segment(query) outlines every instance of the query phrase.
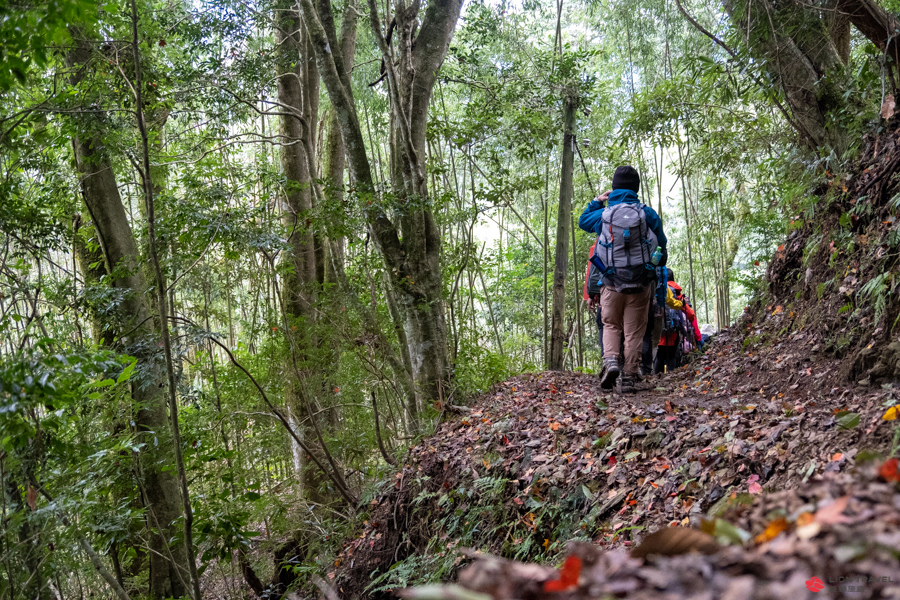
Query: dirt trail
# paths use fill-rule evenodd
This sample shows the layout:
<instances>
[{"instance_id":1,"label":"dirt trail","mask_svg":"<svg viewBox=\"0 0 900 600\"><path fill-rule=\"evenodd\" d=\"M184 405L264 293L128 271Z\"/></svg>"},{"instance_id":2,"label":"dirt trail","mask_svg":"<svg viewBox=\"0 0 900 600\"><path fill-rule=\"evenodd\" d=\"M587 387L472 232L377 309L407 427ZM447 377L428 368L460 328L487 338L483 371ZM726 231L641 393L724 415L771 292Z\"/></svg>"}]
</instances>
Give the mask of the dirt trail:
<instances>
[{"instance_id":1,"label":"dirt trail","mask_svg":"<svg viewBox=\"0 0 900 600\"><path fill-rule=\"evenodd\" d=\"M839 376L838 362L817 357L815 337L800 330L765 348L745 347L737 332L720 334L709 352L675 373L647 380L633 397L600 392L596 376L565 373L523 375L496 386L465 411L450 415L433 436L414 447L393 482L371 504L367 528L346 546L331 577L344 596L361 595L366 588L384 593L424 580L429 572L449 579L466 560L456 551L463 546L513 559L555 563L565 555L569 540L582 540L601 550L615 550L622 564L614 570L629 582L598 594L645 590L634 597L686 597L693 588L711 598L796 597L812 574L824 580L826 597L900 597L899 556L882 548L900 548L900 498L896 484L879 481L877 471L897 445L895 422L882 418L899 396L892 386L849 385ZM732 546L711 557L673 557L665 568L628 562L625 553L649 533L666 526L702 526ZM866 577L863 595L839 590L839 577ZM776 312L755 328L773 333L784 327L790 316ZM738 588L716 576L723 573L753 577ZM828 519L828 506L846 502L845 511ZM893 578L874 586L868 576Z\"/></svg>"}]
</instances>

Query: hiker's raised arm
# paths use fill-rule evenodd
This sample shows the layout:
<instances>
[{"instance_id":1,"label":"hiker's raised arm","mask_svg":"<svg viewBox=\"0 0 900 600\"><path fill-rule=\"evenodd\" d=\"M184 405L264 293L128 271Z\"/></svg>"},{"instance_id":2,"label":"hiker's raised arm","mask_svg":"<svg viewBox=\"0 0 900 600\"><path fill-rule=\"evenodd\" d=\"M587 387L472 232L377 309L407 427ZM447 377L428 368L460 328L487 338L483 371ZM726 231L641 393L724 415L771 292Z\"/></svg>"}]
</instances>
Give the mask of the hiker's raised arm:
<instances>
[{"instance_id":1,"label":"hiker's raised arm","mask_svg":"<svg viewBox=\"0 0 900 600\"><path fill-rule=\"evenodd\" d=\"M599 233L599 226L601 222L601 217L605 202L606 202L611 191L605 192L589 202L584 211L579 219L579 227L586 232Z\"/></svg>"}]
</instances>

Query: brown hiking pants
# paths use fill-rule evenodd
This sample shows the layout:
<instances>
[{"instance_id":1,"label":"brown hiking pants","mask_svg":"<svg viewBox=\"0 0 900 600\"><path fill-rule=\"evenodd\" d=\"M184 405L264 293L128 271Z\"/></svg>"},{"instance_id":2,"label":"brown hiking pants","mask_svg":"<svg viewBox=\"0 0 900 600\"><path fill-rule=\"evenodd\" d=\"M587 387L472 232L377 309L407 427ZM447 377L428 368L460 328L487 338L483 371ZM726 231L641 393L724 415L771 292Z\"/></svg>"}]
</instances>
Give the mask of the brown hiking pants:
<instances>
[{"instance_id":1,"label":"brown hiking pants","mask_svg":"<svg viewBox=\"0 0 900 600\"><path fill-rule=\"evenodd\" d=\"M634 376L638 374L641 360L642 343L648 319L649 304L653 293L653 286L649 286L643 291L631 294L619 293L604 284L600 297L604 330L603 348L606 356L613 356L622 359L621 337L624 330L625 349L623 374Z\"/></svg>"}]
</instances>

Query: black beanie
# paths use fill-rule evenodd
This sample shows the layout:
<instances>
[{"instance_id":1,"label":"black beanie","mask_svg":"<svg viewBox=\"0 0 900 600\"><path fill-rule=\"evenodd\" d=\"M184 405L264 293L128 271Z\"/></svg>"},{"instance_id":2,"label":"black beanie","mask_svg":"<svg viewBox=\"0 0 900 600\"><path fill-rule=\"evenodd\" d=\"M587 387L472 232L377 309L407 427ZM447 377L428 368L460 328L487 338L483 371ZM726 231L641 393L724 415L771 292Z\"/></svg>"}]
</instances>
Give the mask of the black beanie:
<instances>
[{"instance_id":1,"label":"black beanie","mask_svg":"<svg viewBox=\"0 0 900 600\"><path fill-rule=\"evenodd\" d=\"M620 166L615 170L612 180L612 189L629 189L637 193L640 187L640 175L632 166Z\"/></svg>"},{"instance_id":2,"label":"black beanie","mask_svg":"<svg viewBox=\"0 0 900 600\"><path fill-rule=\"evenodd\" d=\"M670 269L667 268L667 282L673 282L675 281L674 272Z\"/></svg>"}]
</instances>

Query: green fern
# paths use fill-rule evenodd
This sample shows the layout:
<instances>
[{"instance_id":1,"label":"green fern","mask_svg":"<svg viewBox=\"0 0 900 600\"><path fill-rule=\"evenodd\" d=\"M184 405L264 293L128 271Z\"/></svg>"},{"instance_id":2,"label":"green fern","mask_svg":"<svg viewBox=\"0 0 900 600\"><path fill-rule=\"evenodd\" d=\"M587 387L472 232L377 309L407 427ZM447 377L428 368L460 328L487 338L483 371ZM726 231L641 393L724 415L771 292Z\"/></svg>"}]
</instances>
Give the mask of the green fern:
<instances>
[{"instance_id":1,"label":"green fern","mask_svg":"<svg viewBox=\"0 0 900 600\"><path fill-rule=\"evenodd\" d=\"M504 491L507 481L506 479L499 477L482 477L475 480L474 485L477 491L481 494L490 497L494 497L500 494Z\"/></svg>"},{"instance_id":2,"label":"green fern","mask_svg":"<svg viewBox=\"0 0 900 600\"><path fill-rule=\"evenodd\" d=\"M875 322L878 323L886 312L888 291L891 286L893 277L889 270L869 280L864 284L858 293L858 298L862 301L874 301L875 315Z\"/></svg>"},{"instance_id":3,"label":"green fern","mask_svg":"<svg viewBox=\"0 0 900 600\"><path fill-rule=\"evenodd\" d=\"M899 193L894 196L891 199L888 204L891 209L895 210L900 209L900 193Z\"/></svg>"},{"instance_id":4,"label":"green fern","mask_svg":"<svg viewBox=\"0 0 900 600\"><path fill-rule=\"evenodd\" d=\"M889 247L894 248L900 243L900 229L894 228L888 231L886 238L886 242Z\"/></svg>"}]
</instances>

